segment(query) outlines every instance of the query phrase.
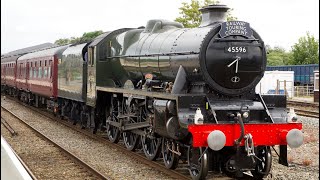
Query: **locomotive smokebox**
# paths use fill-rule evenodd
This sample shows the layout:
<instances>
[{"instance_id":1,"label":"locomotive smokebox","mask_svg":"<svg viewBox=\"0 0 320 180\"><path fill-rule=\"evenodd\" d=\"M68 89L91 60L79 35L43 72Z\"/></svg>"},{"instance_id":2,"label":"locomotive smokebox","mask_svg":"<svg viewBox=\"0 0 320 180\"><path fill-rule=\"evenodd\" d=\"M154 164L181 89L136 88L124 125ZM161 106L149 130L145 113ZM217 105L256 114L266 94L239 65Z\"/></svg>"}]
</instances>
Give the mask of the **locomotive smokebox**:
<instances>
[{"instance_id":1,"label":"locomotive smokebox","mask_svg":"<svg viewBox=\"0 0 320 180\"><path fill-rule=\"evenodd\" d=\"M230 9L225 5L208 5L210 6L206 6L198 10L200 10L202 14L202 20L200 26L201 27L207 26L212 24L216 22L223 22L227 21L227 11Z\"/></svg>"}]
</instances>

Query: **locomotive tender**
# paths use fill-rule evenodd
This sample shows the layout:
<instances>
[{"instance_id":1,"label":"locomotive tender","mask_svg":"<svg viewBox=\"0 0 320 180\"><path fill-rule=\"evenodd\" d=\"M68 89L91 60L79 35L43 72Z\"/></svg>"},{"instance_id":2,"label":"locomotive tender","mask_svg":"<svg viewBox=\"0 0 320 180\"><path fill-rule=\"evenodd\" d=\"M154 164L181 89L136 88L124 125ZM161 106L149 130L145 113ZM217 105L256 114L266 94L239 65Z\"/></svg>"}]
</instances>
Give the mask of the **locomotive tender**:
<instances>
[{"instance_id":1,"label":"locomotive tender","mask_svg":"<svg viewBox=\"0 0 320 180\"><path fill-rule=\"evenodd\" d=\"M31 104L38 106L44 105L62 118L66 117L86 128L92 128L94 133L98 130L107 132L110 141L116 143L122 138L127 149L133 151L137 148L142 148L147 158L151 160L157 159L161 153L166 168L175 169L181 159L188 162L190 174L193 179L204 179L209 171L221 170L232 177L243 177L243 172L250 171L255 178L261 179L269 174L271 167L271 146L280 145L279 163L287 166L287 144L294 149L303 143L302 124L288 118L286 107L286 97L281 95L260 95L255 93L254 89L263 76L266 66L266 53L264 43L256 31L251 28L249 23L241 21L226 22L227 7L223 5L211 5L201 9L202 21L198 28L185 28L179 23L162 20L149 20L145 28L125 28L104 33L89 43L56 47L50 50L31 53L18 58L18 62L25 68L25 84L15 91L19 98ZM50 90L44 93L33 91L28 83L30 78L39 86L48 86ZM5 85L6 90L13 88L12 85ZM42 61L42 66L38 61Z\"/></svg>"}]
</instances>

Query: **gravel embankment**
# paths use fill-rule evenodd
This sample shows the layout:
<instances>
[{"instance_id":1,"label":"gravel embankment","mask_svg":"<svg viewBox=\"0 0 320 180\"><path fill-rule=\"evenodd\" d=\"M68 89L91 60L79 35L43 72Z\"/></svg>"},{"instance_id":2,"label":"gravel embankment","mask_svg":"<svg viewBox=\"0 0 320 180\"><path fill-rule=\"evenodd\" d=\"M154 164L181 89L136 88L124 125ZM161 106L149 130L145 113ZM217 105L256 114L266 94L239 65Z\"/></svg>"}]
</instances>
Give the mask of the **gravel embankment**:
<instances>
[{"instance_id":1,"label":"gravel embankment","mask_svg":"<svg viewBox=\"0 0 320 180\"><path fill-rule=\"evenodd\" d=\"M299 121L303 123L304 140L304 144L300 147L295 149L290 149L288 146L288 159L289 163L293 165L293 167L288 167L278 164L278 157L274 154L273 156L272 175L273 178L269 177L266 179L287 180L319 180L319 118L313 118L298 116Z\"/></svg>"}]
</instances>

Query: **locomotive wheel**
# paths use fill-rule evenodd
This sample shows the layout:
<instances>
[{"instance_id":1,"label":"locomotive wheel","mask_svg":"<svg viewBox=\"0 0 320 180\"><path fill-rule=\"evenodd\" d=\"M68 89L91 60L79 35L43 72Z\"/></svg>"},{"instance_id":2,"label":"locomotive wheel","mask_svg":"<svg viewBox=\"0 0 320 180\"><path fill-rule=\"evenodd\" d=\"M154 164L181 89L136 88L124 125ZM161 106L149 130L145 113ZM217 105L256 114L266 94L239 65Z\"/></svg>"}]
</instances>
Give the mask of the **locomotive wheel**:
<instances>
[{"instance_id":1,"label":"locomotive wheel","mask_svg":"<svg viewBox=\"0 0 320 180\"><path fill-rule=\"evenodd\" d=\"M235 160L230 158L233 156L231 156L226 159L228 159L224 166L223 172L229 177L234 178L236 178L236 174L239 173L243 173L241 172L238 169L229 163L232 161L233 161Z\"/></svg>"},{"instance_id":2,"label":"locomotive wheel","mask_svg":"<svg viewBox=\"0 0 320 180\"><path fill-rule=\"evenodd\" d=\"M251 171L252 174L255 179L262 179L268 175L271 169L272 159L271 150L269 146L264 146L266 147L263 147L258 150L257 157L263 161L257 160L257 164L255 168L255 170Z\"/></svg>"},{"instance_id":3,"label":"locomotive wheel","mask_svg":"<svg viewBox=\"0 0 320 180\"><path fill-rule=\"evenodd\" d=\"M192 179L197 180L205 179L207 175L208 171L208 153L206 152L204 152L204 148L199 147L201 148L190 148L190 150L188 152L188 156L189 172L192 178Z\"/></svg>"},{"instance_id":4,"label":"locomotive wheel","mask_svg":"<svg viewBox=\"0 0 320 180\"><path fill-rule=\"evenodd\" d=\"M80 114L81 114L80 120L81 128L81 129L85 129L87 124L88 119L88 115L87 115L85 110L82 110Z\"/></svg>"},{"instance_id":5,"label":"locomotive wheel","mask_svg":"<svg viewBox=\"0 0 320 180\"><path fill-rule=\"evenodd\" d=\"M173 149L171 150L176 150L174 142L172 142L164 138L163 137L162 144L162 154L165 166L169 169L176 169L178 165L179 160L179 156L171 151L170 150L169 148Z\"/></svg>"},{"instance_id":6,"label":"locomotive wheel","mask_svg":"<svg viewBox=\"0 0 320 180\"><path fill-rule=\"evenodd\" d=\"M111 99L110 116L108 117L110 121L119 122L118 115L119 114L118 107L118 100L116 98L112 97ZM109 140L114 143L118 143L120 135L120 131L118 127L113 126L109 124L107 126L107 132Z\"/></svg>"},{"instance_id":7,"label":"locomotive wheel","mask_svg":"<svg viewBox=\"0 0 320 180\"><path fill-rule=\"evenodd\" d=\"M127 131L122 133L123 136L123 140L125 145L128 150L133 151L137 148L139 137L140 136L136 134L129 131ZM134 103L130 105L130 108L125 107L124 110L124 115L135 114L136 110L136 104ZM129 117L129 122L127 123L136 123L138 120L138 118Z\"/></svg>"},{"instance_id":8,"label":"locomotive wheel","mask_svg":"<svg viewBox=\"0 0 320 180\"><path fill-rule=\"evenodd\" d=\"M137 148L138 142L139 135L138 137L138 135L128 131L127 132L123 132L122 136L123 134L123 137L124 143L127 149L131 151L133 151Z\"/></svg>"},{"instance_id":9,"label":"locomotive wheel","mask_svg":"<svg viewBox=\"0 0 320 180\"><path fill-rule=\"evenodd\" d=\"M145 133L146 135L142 136L141 137L141 142L142 148L147 159L154 161L155 160L159 157L160 153L161 138L149 138L146 133ZM141 107L140 110L140 121L143 122L147 121L147 111L145 107ZM149 131L146 127L145 132Z\"/></svg>"},{"instance_id":10,"label":"locomotive wheel","mask_svg":"<svg viewBox=\"0 0 320 180\"><path fill-rule=\"evenodd\" d=\"M152 138L152 139L146 136L144 136L141 138L142 146L144 153L147 158L148 159L153 161L157 159L159 157L160 153L161 138Z\"/></svg>"}]
</instances>

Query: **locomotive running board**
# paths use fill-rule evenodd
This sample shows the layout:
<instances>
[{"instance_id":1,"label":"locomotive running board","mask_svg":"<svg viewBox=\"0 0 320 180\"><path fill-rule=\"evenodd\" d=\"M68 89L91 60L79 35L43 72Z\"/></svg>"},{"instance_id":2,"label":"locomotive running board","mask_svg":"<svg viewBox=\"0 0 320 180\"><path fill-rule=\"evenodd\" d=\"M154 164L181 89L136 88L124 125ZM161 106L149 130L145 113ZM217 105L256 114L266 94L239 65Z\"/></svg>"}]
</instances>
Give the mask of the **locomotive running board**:
<instances>
[{"instance_id":1,"label":"locomotive running board","mask_svg":"<svg viewBox=\"0 0 320 180\"><path fill-rule=\"evenodd\" d=\"M137 95L147 97L151 97L165 99L176 100L178 96L170 93L166 93L152 92L144 90L139 90L125 89L121 88L105 87L98 86L95 88L99 91L109 92L114 93L121 93L131 95Z\"/></svg>"},{"instance_id":2,"label":"locomotive running board","mask_svg":"<svg viewBox=\"0 0 320 180\"><path fill-rule=\"evenodd\" d=\"M120 128L121 131L125 131L137 129L142 128L148 127L150 126L149 122L146 122L132 123L122 125L122 123L112 121L108 120L107 123L113 126Z\"/></svg>"}]
</instances>

